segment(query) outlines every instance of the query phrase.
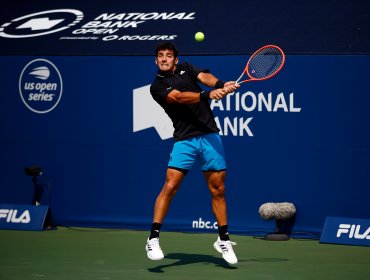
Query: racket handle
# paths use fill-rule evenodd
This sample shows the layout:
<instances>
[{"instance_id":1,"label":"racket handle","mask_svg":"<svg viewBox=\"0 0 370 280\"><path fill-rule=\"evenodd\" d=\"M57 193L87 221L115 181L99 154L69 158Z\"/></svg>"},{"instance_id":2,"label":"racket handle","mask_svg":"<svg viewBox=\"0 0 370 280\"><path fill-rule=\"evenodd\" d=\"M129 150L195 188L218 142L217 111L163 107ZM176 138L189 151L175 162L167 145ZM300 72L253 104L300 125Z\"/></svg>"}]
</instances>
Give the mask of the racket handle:
<instances>
[{"instance_id":1,"label":"racket handle","mask_svg":"<svg viewBox=\"0 0 370 280\"><path fill-rule=\"evenodd\" d=\"M243 77L244 73L244 70L236 81L235 83L237 84L241 84L239 82L242 77Z\"/></svg>"}]
</instances>

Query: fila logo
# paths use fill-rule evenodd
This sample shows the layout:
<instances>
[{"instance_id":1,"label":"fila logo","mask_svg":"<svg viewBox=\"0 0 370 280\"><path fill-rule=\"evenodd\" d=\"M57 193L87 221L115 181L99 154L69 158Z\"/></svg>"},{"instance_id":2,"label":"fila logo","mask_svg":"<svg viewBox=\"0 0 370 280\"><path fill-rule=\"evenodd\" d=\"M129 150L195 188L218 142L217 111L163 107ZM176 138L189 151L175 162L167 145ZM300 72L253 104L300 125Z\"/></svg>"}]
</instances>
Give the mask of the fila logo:
<instances>
[{"instance_id":1,"label":"fila logo","mask_svg":"<svg viewBox=\"0 0 370 280\"><path fill-rule=\"evenodd\" d=\"M367 230L362 233L360 233L361 229L361 225L349 224L340 224L336 235L337 238L341 237L342 234L348 234L349 239L350 238L359 239L370 239L370 225L367 229Z\"/></svg>"},{"instance_id":2,"label":"fila logo","mask_svg":"<svg viewBox=\"0 0 370 280\"><path fill-rule=\"evenodd\" d=\"M28 210L25 210L22 214L18 215L18 210L16 209L0 209L0 222L2 218L3 220L4 218L7 223L22 223L26 224L30 223L31 219L30 214Z\"/></svg>"}]
</instances>

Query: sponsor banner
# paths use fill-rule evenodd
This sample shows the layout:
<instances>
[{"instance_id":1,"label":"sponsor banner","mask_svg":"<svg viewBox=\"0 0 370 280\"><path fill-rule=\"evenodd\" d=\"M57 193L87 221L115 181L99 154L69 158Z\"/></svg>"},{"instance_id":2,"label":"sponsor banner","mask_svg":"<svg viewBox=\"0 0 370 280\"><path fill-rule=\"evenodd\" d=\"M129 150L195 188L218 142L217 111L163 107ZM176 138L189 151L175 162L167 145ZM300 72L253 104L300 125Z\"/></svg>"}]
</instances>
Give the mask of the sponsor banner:
<instances>
[{"instance_id":1,"label":"sponsor banner","mask_svg":"<svg viewBox=\"0 0 370 280\"><path fill-rule=\"evenodd\" d=\"M300 113L302 108L297 105L295 101L295 93L292 92L288 94L283 92L276 94L269 92L259 92L248 91L244 92L235 92L228 95L222 100L211 100L211 108L214 112L223 113L224 117L219 116L215 117L216 124L220 130L219 134L223 136L252 137L254 136L252 128L254 117L246 117L245 115L257 112L274 113L282 112L287 113ZM172 138L174 130L171 120L160 106L152 97L150 93L150 84L133 90L133 133L150 128L154 128L162 140Z\"/></svg>"},{"instance_id":2,"label":"sponsor banner","mask_svg":"<svg viewBox=\"0 0 370 280\"><path fill-rule=\"evenodd\" d=\"M30 230L43 230L45 220L47 212L48 212L49 206L43 205L36 206L32 205L2 204L0 204L0 229Z\"/></svg>"},{"instance_id":3,"label":"sponsor banner","mask_svg":"<svg viewBox=\"0 0 370 280\"><path fill-rule=\"evenodd\" d=\"M322 243L330 243L351 245L355 245L370 246L370 219L345 218L341 217L327 217L321 234L320 241Z\"/></svg>"},{"instance_id":4,"label":"sponsor banner","mask_svg":"<svg viewBox=\"0 0 370 280\"><path fill-rule=\"evenodd\" d=\"M125 227L133 225L138 228L150 226L154 201L164 183L165 171L173 144L173 127L164 111L151 97L149 87L157 70L153 57L136 56L0 56L0 78L2 89L0 108L0 153L3 159L0 164L3 175L0 202L11 201L15 202L30 201L31 186L24 185L23 167L36 163L41 166L52 187L53 216L58 224ZM231 231L246 232L257 229L274 230L274 224L260 219L257 208L267 201L289 201L297 205L296 231L321 231L327 210L327 196L337 200L346 200L346 215L353 216L368 211L369 184L370 102L366 81L370 56L288 56L284 68L274 79L243 84L239 90L219 101L210 101L224 143L228 166L226 188ZM176 230L216 230L211 210L210 195L199 167L196 163L184 179L164 223ZM180 60L210 69L219 79L230 80L237 78L245 65L245 56L180 56ZM332 205L331 213L343 213L343 205ZM357 69L347 73L343 80L343 69ZM315 201L314 208L306 201Z\"/></svg>"},{"instance_id":5,"label":"sponsor banner","mask_svg":"<svg viewBox=\"0 0 370 280\"><path fill-rule=\"evenodd\" d=\"M2 1L2 10L7 12L0 15L0 54L44 55L152 55L152 46L159 42L174 41L183 51L189 54L243 54L252 52L262 45L273 43L280 45L289 53L369 53L370 45L369 23L368 10L351 2L334 5L329 2L313 0L297 4L279 2L280 8L285 13L276 13L276 2L271 0L250 2L247 9L244 1L232 0L227 2L215 1L210 6L208 1L186 2L161 1L161 5L154 1L145 0L133 1L93 1L79 1L75 3L63 0L56 0L51 3L31 3L24 0ZM198 30L206 34L203 42L197 42L193 37ZM233 13L224 13L228 7L232 7ZM290 19L294 17L294 25ZM327 44L321 44L324 39ZM284 36L280 34L284 29Z\"/></svg>"},{"instance_id":6,"label":"sponsor banner","mask_svg":"<svg viewBox=\"0 0 370 280\"><path fill-rule=\"evenodd\" d=\"M197 219L192 221L191 229L195 231L198 230L213 230L218 229L218 225L217 221L213 221L207 220L201 217L200 217Z\"/></svg>"},{"instance_id":7,"label":"sponsor banner","mask_svg":"<svg viewBox=\"0 0 370 280\"><path fill-rule=\"evenodd\" d=\"M218 224L214 216L206 211L204 213L202 210L202 216L192 211L193 217L194 218L190 218L190 215L178 217L175 217L171 211L166 218L166 222L163 225L163 230L170 231L172 230L186 232L204 232L213 233L218 232ZM177 205L174 205L174 208L177 208ZM146 227L141 228L146 230Z\"/></svg>"}]
</instances>

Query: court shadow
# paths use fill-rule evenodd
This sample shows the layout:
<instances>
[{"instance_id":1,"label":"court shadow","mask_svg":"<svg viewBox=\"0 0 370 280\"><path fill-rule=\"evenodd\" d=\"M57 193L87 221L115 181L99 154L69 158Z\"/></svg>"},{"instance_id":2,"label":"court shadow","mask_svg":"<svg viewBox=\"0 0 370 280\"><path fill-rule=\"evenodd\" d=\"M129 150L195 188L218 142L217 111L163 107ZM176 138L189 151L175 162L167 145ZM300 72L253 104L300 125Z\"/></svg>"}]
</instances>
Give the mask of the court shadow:
<instances>
[{"instance_id":1,"label":"court shadow","mask_svg":"<svg viewBox=\"0 0 370 280\"><path fill-rule=\"evenodd\" d=\"M237 269L237 267L229 265L226 261L221 258L223 257L216 257L208 255L198 254L176 253L170 253L165 256L165 259L170 259L177 260L170 264L167 264L159 265L155 267L149 268L148 271L155 273L165 273L164 269L168 268L169 267L180 266L198 263L203 263L206 265L213 265L217 267L220 267L228 269Z\"/></svg>"}]
</instances>

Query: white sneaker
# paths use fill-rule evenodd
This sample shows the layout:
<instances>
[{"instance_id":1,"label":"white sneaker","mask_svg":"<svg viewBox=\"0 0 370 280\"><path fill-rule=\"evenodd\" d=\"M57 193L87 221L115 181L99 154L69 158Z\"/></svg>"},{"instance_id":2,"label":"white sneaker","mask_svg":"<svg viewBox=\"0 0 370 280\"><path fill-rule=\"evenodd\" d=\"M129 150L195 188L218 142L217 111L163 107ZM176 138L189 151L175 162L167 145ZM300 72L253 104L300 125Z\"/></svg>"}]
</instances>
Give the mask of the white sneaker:
<instances>
[{"instance_id":1,"label":"white sneaker","mask_svg":"<svg viewBox=\"0 0 370 280\"><path fill-rule=\"evenodd\" d=\"M149 240L149 237L148 239L145 248L146 249L148 258L152 260L160 260L164 258L164 255L159 243L159 238L153 238Z\"/></svg>"},{"instance_id":2,"label":"white sneaker","mask_svg":"<svg viewBox=\"0 0 370 280\"><path fill-rule=\"evenodd\" d=\"M217 240L213 245L214 247L219 253L221 253L223 258L230 264L237 264L238 262L237 258L235 254L232 246L236 246L236 242L233 242L229 240L226 241L220 240L219 236Z\"/></svg>"}]
</instances>

